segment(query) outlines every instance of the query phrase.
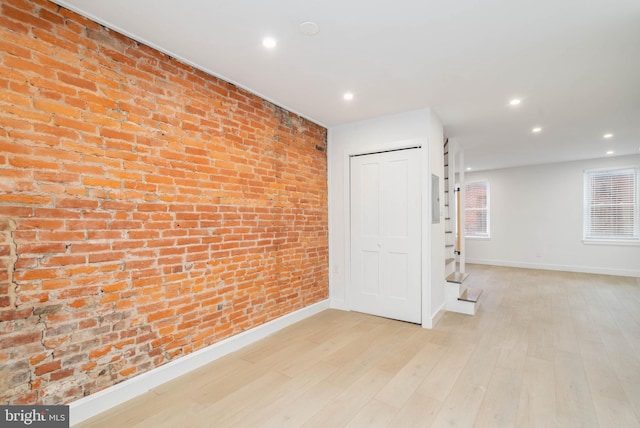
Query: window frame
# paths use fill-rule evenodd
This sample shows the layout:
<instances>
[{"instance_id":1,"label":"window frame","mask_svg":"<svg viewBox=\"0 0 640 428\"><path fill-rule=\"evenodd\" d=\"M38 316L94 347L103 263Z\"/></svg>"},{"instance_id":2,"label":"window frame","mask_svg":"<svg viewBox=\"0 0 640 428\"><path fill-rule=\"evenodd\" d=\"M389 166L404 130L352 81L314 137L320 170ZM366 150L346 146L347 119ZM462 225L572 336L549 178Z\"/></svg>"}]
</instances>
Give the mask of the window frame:
<instances>
[{"instance_id":1,"label":"window frame","mask_svg":"<svg viewBox=\"0 0 640 428\"><path fill-rule=\"evenodd\" d=\"M622 167L591 169L584 170L583 177L583 215L582 234L583 242L589 244L604 244L635 245L640 244L640 194L639 173L637 165ZM632 173L634 179L632 192L633 198L633 219L632 232L631 236L622 236L610 235L594 236L592 228L593 220L591 207L593 206L593 191L592 184L594 175L616 174L620 174L626 171ZM622 205L622 203L614 205L609 205L616 206Z\"/></svg>"},{"instance_id":2,"label":"window frame","mask_svg":"<svg viewBox=\"0 0 640 428\"><path fill-rule=\"evenodd\" d=\"M490 198L491 193L490 190L490 184L489 180L479 181L469 182L465 183L465 202L464 200L465 223L463 226L463 231L465 239L467 238L474 239L491 239L491 224L490 205L491 207ZM484 185L486 196L486 205L482 208L469 208L467 205L467 200L468 186L475 185L480 185L480 184ZM468 213L471 211L486 211L486 228L485 233L480 233L468 234L467 225L469 218Z\"/></svg>"}]
</instances>

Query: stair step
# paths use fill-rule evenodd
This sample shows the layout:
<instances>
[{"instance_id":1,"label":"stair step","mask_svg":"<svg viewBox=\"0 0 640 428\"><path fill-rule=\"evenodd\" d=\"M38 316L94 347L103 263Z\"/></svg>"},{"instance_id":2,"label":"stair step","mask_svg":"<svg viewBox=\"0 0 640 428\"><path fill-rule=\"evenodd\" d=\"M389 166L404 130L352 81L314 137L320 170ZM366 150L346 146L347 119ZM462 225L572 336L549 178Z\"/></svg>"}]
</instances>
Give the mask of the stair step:
<instances>
[{"instance_id":1,"label":"stair step","mask_svg":"<svg viewBox=\"0 0 640 428\"><path fill-rule=\"evenodd\" d=\"M455 258L447 258L445 261L445 265L447 265L453 262L455 262Z\"/></svg>"},{"instance_id":2,"label":"stair step","mask_svg":"<svg viewBox=\"0 0 640 428\"><path fill-rule=\"evenodd\" d=\"M457 300L470 302L474 303L477 302L479 298L482 293L482 289L474 288L467 288L460 296Z\"/></svg>"},{"instance_id":3,"label":"stair step","mask_svg":"<svg viewBox=\"0 0 640 428\"><path fill-rule=\"evenodd\" d=\"M455 272L452 273L446 277L446 281L449 282L461 284L468 276L469 275L467 273Z\"/></svg>"}]
</instances>

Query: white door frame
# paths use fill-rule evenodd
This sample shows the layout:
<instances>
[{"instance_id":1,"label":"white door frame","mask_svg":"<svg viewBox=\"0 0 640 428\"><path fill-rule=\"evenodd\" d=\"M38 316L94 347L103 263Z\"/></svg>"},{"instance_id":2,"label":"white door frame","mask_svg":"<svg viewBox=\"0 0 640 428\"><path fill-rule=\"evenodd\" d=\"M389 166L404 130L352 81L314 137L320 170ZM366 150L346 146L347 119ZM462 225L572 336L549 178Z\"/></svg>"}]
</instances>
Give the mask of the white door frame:
<instances>
[{"instance_id":1,"label":"white door frame","mask_svg":"<svg viewBox=\"0 0 640 428\"><path fill-rule=\"evenodd\" d=\"M420 147L421 156L420 160L422 164L421 170L422 212L421 243L422 261L421 266L422 324L423 328L433 328L431 309L430 311L431 293L430 287L431 273L431 227L430 214L431 188L430 173L431 175L429 148L427 138L393 141L383 144L373 145L365 149L355 150L344 150L343 155L344 178L345 177L343 198L344 214L343 222L345 229L344 249L345 285L345 302L347 310L351 310L352 306L351 287L351 258L350 190L351 186L350 179L350 157L359 155L363 155L392 150L399 150Z\"/></svg>"}]
</instances>

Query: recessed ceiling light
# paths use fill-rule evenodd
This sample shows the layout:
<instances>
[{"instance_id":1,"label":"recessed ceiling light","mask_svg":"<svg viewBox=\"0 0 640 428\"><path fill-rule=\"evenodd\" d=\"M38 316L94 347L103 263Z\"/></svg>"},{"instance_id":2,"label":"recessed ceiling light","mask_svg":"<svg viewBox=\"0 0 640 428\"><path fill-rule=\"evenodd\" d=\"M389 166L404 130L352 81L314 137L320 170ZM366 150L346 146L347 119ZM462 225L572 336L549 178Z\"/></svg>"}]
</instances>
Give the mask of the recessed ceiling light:
<instances>
[{"instance_id":1,"label":"recessed ceiling light","mask_svg":"<svg viewBox=\"0 0 640 428\"><path fill-rule=\"evenodd\" d=\"M272 37L266 37L262 40L262 44L265 48L270 49L272 49L276 47L277 43L276 39Z\"/></svg>"},{"instance_id":2,"label":"recessed ceiling light","mask_svg":"<svg viewBox=\"0 0 640 428\"><path fill-rule=\"evenodd\" d=\"M606 152L607 155L611 155L614 154L614 151L610 150Z\"/></svg>"},{"instance_id":3,"label":"recessed ceiling light","mask_svg":"<svg viewBox=\"0 0 640 428\"><path fill-rule=\"evenodd\" d=\"M305 21L307 22L302 22L299 26L301 33L307 36L315 36L319 31L319 26L317 23L310 21Z\"/></svg>"},{"instance_id":4,"label":"recessed ceiling light","mask_svg":"<svg viewBox=\"0 0 640 428\"><path fill-rule=\"evenodd\" d=\"M539 133L543 130L542 129L541 127L536 127L532 128L531 132L534 133Z\"/></svg>"},{"instance_id":5,"label":"recessed ceiling light","mask_svg":"<svg viewBox=\"0 0 640 428\"><path fill-rule=\"evenodd\" d=\"M603 138L608 139L612 138L613 136L613 134L612 133L608 133L606 134L605 135L604 133Z\"/></svg>"},{"instance_id":6,"label":"recessed ceiling light","mask_svg":"<svg viewBox=\"0 0 640 428\"><path fill-rule=\"evenodd\" d=\"M467 166L466 171L471 171L472 169L472 167L468 167Z\"/></svg>"},{"instance_id":7,"label":"recessed ceiling light","mask_svg":"<svg viewBox=\"0 0 640 428\"><path fill-rule=\"evenodd\" d=\"M512 106L516 106L520 105L522 100L518 98L515 98L511 100L510 99L509 104Z\"/></svg>"},{"instance_id":8,"label":"recessed ceiling light","mask_svg":"<svg viewBox=\"0 0 640 428\"><path fill-rule=\"evenodd\" d=\"M349 101L353 100L354 96L354 94L350 92L346 92L343 96L343 99L347 101Z\"/></svg>"}]
</instances>

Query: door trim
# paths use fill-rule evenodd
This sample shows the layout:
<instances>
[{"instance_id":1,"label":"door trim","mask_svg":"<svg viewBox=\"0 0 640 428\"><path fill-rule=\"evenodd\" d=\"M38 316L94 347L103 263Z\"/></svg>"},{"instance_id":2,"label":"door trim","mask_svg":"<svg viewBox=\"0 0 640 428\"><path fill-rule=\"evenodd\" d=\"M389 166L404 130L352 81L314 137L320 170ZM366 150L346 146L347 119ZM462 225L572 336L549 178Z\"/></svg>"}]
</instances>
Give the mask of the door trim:
<instances>
[{"instance_id":1,"label":"door trim","mask_svg":"<svg viewBox=\"0 0 640 428\"><path fill-rule=\"evenodd\" d=\"M416 146L406 147L394 149L385 150L373 152L370 152L355 154L350 155L349 157L357 157L371 155L379 154L388 153L407 150L417 149L421 149L422 148L421 144Z\"/></svg>"}]
</instances>

